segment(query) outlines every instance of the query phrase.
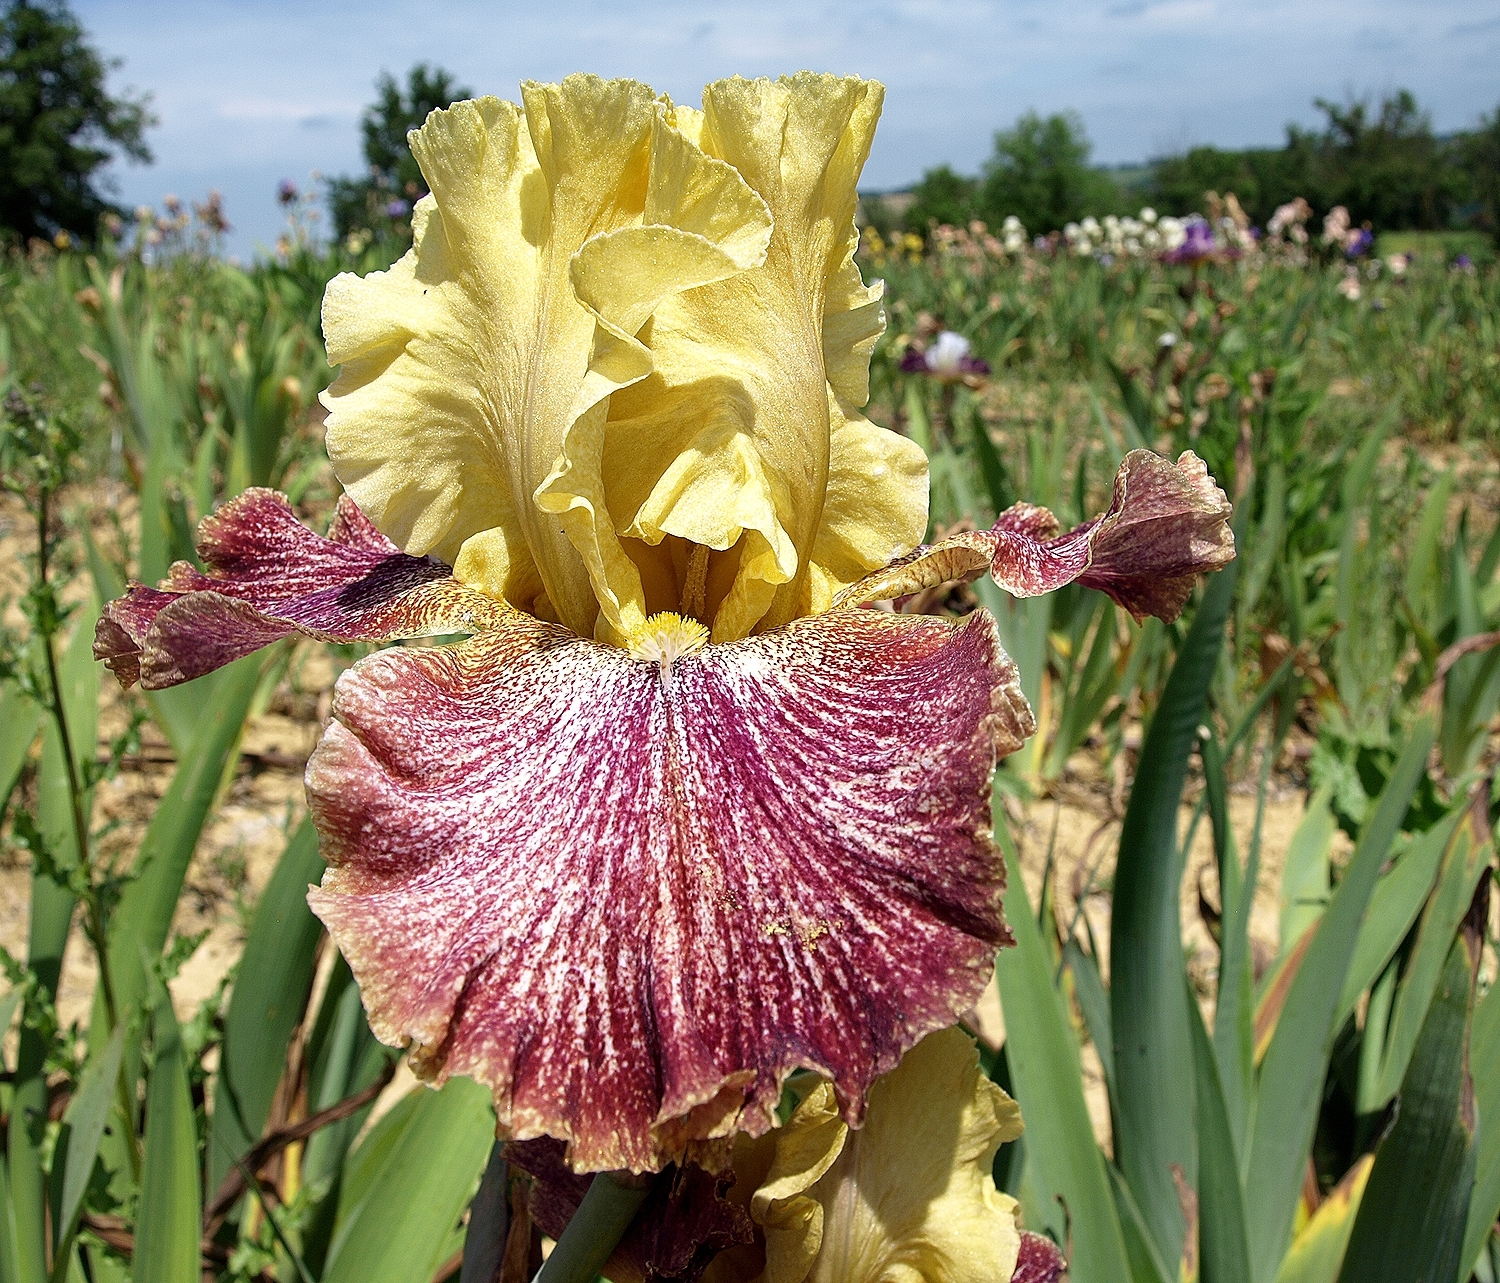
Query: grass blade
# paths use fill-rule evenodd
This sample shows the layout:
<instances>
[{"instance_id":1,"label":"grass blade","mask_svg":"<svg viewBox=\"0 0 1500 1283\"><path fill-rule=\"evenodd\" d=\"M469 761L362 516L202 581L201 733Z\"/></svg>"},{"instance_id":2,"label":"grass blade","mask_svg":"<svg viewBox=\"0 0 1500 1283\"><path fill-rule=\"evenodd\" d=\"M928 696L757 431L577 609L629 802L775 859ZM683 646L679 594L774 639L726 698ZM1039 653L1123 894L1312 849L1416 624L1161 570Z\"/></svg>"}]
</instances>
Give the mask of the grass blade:
<instances>
[{"instance_id":1,"label":"grass blade","mask_svg":"<svg viewBox=\"0 0 1500 1283\"><path fill-rule=\"evenodd\" d=\"M311 990L317 945L323 930L305 902L308 884L318 882L324 866L318 852L318 837L310 819L305 819L288 843L256 910L226 1015L208 1158L208 1188L216 1191L234 1164L261 1136L277 1086L282 1078L290 1039L303 1014Z\"/></svg>"},{"instance_id":2,"label":"grass blade","mask_svg":"<svg viewBox=\"0 0 1500 1283\"><path fill-rule=\"evenodd\" d=\"M1217 1064L1216 1086L1227 1114L1237 1165L1243 1156L1250 1122L1253 1072L1253 980L1250 949L1249 922L1258 870L1258 844L1252 843L1249 866L1242 872L1228 814L1228 784L1223 752L1213 734L1202 737L1201 756L1219 874L1221 901L1220 967L1212 1042ZM1265 774L1263 769L1259 803L1264 803ZM1205 1141L1200 1135L1200 1154ZM1269 765L1270 750L1263 763Z\"/></svg>"},{"instance_id":3,"label":"grass blade","mask_svg":"<svg viewBox=\"0 0 1500 1283\"><path fill-rule=\"evenodd\" d=\"M1325 909L1331 892L1329 877L1329 859L1333 838L1337 825L1330 806L1332 787L1324 784L1308 801L1302 818L1292 836L1285 855L1280 892L1280 950L1284 954Z\"/></svg>"},{"instance_id":4,"label":"grass blade","mask_svg":"<svg viewBox=\"0 0 1500 1283\"><path fill-rule=\"evenodd\" d=\"M1378 980L1418 917L1433 888L1442 865L1442 858L1454 830L1464 811L1460 806L1428 831L1414 838L1389 871L1379 878L1357 940L1335 1019L1339 1025L1354 1011L1362 993Z\"/></svg>"},{"instance_id":5,"label":"grass blade","mask_svg":"<svg viewBox=\"0 0 1500 1283\"><path fill-rule=\"evenodd\" d=\"M46 1278L44 1228L47 1202L42 1158L49 1102L44 1070L51 1047L37 1029L21 1026L7 1140L7 1207L13 1220L9 1239L21 1279L28 1283ZM73 743L75 768L91 760L95 750L98 681L90 645L96 609L92 604L76 614L73 634L59 666L60 699ZM76 900L70 890L39 870L32 875L27 964L36 977L40 998L55 999ZM42 751L37 778L37 825L50 855L63 870L76 866L79 857L66 764L57 727L49 713L43 721ZM85 822L90 808L85 800Z\"/></svg>"},{"instance_id":6,"label":"grass blade","mask_svg":"<svg viewBox=\"0 0 1500 1283\"><path fill-rule=\"evenodd\" d=\"M1006 856L1012 890L1007 914L1017 945L998 954L996 968L1007 1030L1007 1059L1018 1100L1024 1102L1028 1175L1058 1241L1067 1242L1070 1229L1072 1276L1080 1280L1134 1278L1107 1177L1105 1161L1096 1144L1084 1095L1077 1041L1064 1005L1053 983L1053 971L1022 881L1018 857L1002 811L996 810L995 831Z\"/></svg>"},{"instance_id":7,"label":"grass blade","mask_svg":"<svg viewBox=\"0 0 1500 1283\"><path fill-rule=\"evenodd\" d=\"M1361 1157L1324 1200L1297 1236L1275 1276L1275 1283L1335 1283L1355 1221L1355 1216L1373 1165L1373 1154Z\"/></svg>"},{"instance_id":8,"label":"grass blade","mask_svg":"<svg viewBox=\"0 0 1500 1283\"><path fill-rule=\"evenodd\" d=\"M41 722L41 710L12 683L6 683L0 693L0 809L6 804L30 752Z\"/></svg>"},{"instance_id":9,"label":"grass blade","mask_svg":"<svg viewBox=\"0 0 1500 1283\"><path fill-rule=\"evenodd\" d=\"M1226 1097L1220 1082L1219 1063L1199 1013L1191 984L1185 985L1184 991L1193 1043L1196 1100L1198 1108L1199 1173L1199 1237L1202 1283L1250 1283L1251 1276L1244 1193L1241 1181L1239 1156Z\"/></svg>"},{"instance_id":10,"label":"grass blade","mask_svg":"<svg viewBox=\"0 0 1500 1283\"><path fill-rule=\"evenodd\" d=\"M1436 738L1435 716L1428 712L1418 718L1357 845L1343 879L1300 960L1260 1070L1257 1099L1275 1104L1257 1109L1250 1150L1247 1183L1249 1225L1256 1281L1271 1280L1288 1246L1306 1158L1317 1120L1322 1087L1337 1026L1338 1004L1362 920L1380 870L1425 771L1426 758Z\"/></svg>"},{"instance_id":11,"label":"grass blade","mask_svg":"<svg viewBox=\"0 0 1500 1283\"><path fill-rule=\"evenodd\" d=\"M1463 929L1450 942L1440 977L1400 1090L1401 1107L1392 1128L1380 1144L1339 1275L1340 1283L1357 1283L1376 1278L1424 1280L1447 1283L1457 1278L1475 1172L1476 1111L1469 1075L1469 1034L1488 909L1487 884L1474 898Z\"/></svg>"},{"instance_id":12,"label":"grass blade","mask_svg":"<svg viewBox=\"0 0 1500 1283\"><path fill-rule=\"evenodd\" d=\"M1447 846L1437 888L1424 910L1416 939L1397 990L1378 1090L1369 1107L1378 1109L1401 1088L1420 1034L1425 1026L1429 1006L1443 976L1454 935L1471 902L1477 880L1488 873L1489 844L1486 840L1488 789L1481 787L1464 813Z\"/></svg>"},{"instance_id":13,"label":"grass blade","mask_svg":"<svg viewBox=\"0 0 1500 1283\"><path fill-rule=\"evenodd\" d=\"M454 1077L437 1093L420 1087L403 1126L387 1142L374 1168L345 1186L352 1199L342 1207L322 1283L409 1283L430 1278L442 1251L474 1191L493 1143L494 1124L488 1090L468 1079Z\"/></svg>"},{"instance_id":14,"label":"grass blade","mask_svg":"<svg viewBox=\"0 0 1500 1283\"><path fill-rule=\"evenodd\" d=\"M1181 1256L1186 1227L1172 1173L1174 1164L1190 1186L1196 1186L1197 1148L1191 1032L1181 997L1184 972L1180 922L1177 817L1191 752L1203 717L1235 585L1235 565L1212 577L1173 668L1141 749L1140 764L1121 832L1111 923L1111 1003L1117 1100L1116 1160L1135 1197L1162 1259L1176 1262Z\"/></svg>"},{"instance_id":15,"label":"grass blade","mask_svg":"<svg viewBox=\"0 0 1500 1283\"><path fill-rule=\"evenodd\" d=\"M1475 1011L1470 1038L1470 1062L1479 1121L1475 1183L1460 1260L1460 1267L1472 1266L1500 1213L1500 984L1493 984Z\"/></svg>"},{"instance_id":16,"label":"grass blade","mask_svg":"<svg viewBox=\"0 0 1500 1283\"><path fill-rule=\"evenodd\" d=\"M1131 1271L1128 1277L1136 1283L1172 1283L1181 1276L1166 1267L1149 1235L1138 1206L1124 1178L1112 1162L1106 1167Z\"/></svg>"},{"instance_id":17,"label":"grass blade","mask_svg":"<svg viewBox=\"0 0 1500 1283\"><path fill-rule=\"evenodd\" d=\"M180 1033L168 999L164 995L153 1020L156 1054L147 1089L147 1116L141 1196L133 1261L133 1276L145 1283L200 1283L199 1242L201 1211L196 1127Z\"/></svg>"},{"instance_id":18,"label":"grass blade","mask_svg":"<svg viewBox=\"0 0 1500 1283\"><path fill-rule=\"evenodd\" d=\"M1076 941L1068 940L1064 947L1064 960L1074 979L1076 998L1091 1040L1100 1059L1109 1095L1113 1099L1115 1093L1113 1055L1113 1036L1110 1023L1109 997L1093 957L1083 951Z\"/></svg>"},{"instance_id":19,"label":"grass blade","mask_svg":"<svg viewBox=\"0 0 1500 1283\"><path fill-rule=\"evenodd\" d=\"M228 763L237 751L241 732L259 679L260 661L252 655L225 668L215 701L204 709L192 748L182 760L143 837L136 861L137 876L125 888L111 920L109 952L120 1011L124 1012L144 1000L147 977L141 958L155 958L164 946L187 869ZM93 1022L102 1034L105 1021Z\"/></svg>"},{"instance_id":20,"label":"grass blade","mask_svg":"<svg viewBox=\"0 0 1500 1283\"><path fill-rule=\"evenodd\" d=\"M123 1050L124 1026L116 1028L101 1054L90 1059L64 1114L54 1149L50 1178L53 1201L52 1216L55 1256L63 1256L74 1231L75 1221L91 1176L108 1116L113 1107Z\"/></svg>"}]
</instances>

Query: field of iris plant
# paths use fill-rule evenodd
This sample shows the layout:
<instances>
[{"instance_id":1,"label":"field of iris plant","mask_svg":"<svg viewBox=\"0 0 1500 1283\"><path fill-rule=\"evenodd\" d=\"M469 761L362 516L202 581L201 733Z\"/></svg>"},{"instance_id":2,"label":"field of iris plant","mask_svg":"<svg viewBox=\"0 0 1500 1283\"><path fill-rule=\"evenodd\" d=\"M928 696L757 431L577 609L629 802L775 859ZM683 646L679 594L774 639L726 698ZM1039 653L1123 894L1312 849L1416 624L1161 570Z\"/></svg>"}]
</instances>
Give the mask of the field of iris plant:
<instances>
[{"instance_id":1,"label":"field of iris plant","mask_svg":"<svg viewBox=\"0 0 1500 1283\"><path fill-rule=\"evenodd\" d=\"M880 104L878 85L805 76L709 86L701 115L629 84L580 78L434 114L412 142L427 185L411 255L362 237L323 246L297 222L274 259L243 269L214 254L216 207L148 213L92 249L37 245L0 263L6 625L0 724L5 885L27 901L4 963L0 1283L641 1281L1044 1283L1241 1283L1500 1280L1500 1025L1493 827L1500 808L1500 269L1389 246L1291 205L1253 233L1230 195L1205 194L1203 214L1086 221L1043 239L1010 222L887 238L855 230L856 186ZM307 798L275 817L284 851L244 914L243 947L208 999L186 1001L180 981L204 937L181 929L195 852L251 763L246 732L273 706L328 727L306 768ZM1050 852L1028 895L1015 836L1083 773L1118 781L1118 843L1085 890L1058 887ZM1203 830L1215 857L1196 897L1215 955L1208 977L1188 965L1182 908L1188 849ZM103 805L151 761L172 771L139 825ZM1303 799L1284 850L1263 840L1270 797ZM94 970L92 1009L60 1015L65 968ZM1276 938L1252 939L1252 906L1271 869ZM1004 1034L973 1014L994 970ZM1107 1126L1090 1114L1085 1062L1102 1075ZM1249 836L1229 822L1232 799L1254 804Z\"/></svg>"}]
</instances>

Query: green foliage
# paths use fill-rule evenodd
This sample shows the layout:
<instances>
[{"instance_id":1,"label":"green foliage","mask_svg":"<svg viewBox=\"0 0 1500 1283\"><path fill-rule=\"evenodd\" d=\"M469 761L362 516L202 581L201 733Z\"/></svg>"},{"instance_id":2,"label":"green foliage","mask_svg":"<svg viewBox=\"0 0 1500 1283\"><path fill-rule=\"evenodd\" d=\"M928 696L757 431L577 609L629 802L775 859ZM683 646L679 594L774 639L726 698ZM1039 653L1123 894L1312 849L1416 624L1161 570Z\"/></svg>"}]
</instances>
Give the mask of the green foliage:
<instances>
[{"instance_id":1,"label":"green foliage","mask_svg":"<svg viewBox=\"0 0 1500 1283\"><path fill-rule=\"evenodd\" d=\"M993 156L984 168L976 208L983 219L996 228L1011 214L1033 233L1058 229L1085 216L1116 212L1122 196L1108 173L1088 166L1091 149L1080 117L1070 112L1043 117L1028 111L1009 129L996 134Z\"/></svg>"},{"instance_id":2,"label":"green foliage","mask_svg":"<svg viewBox=\"0 0 1500 1283\"><path fill-rule=\"evenodd\" d=\"M100 216L115 209L101 188L99 171L117 152L134 161L151 161L143 133L154 122L143 99L109 94L105 81L111 66L87 41L85 33L62 0L8 0L0 17L0 237L49 239L64 233L92 241Z\"/></svg>"},{"instance_id":3,"label":"green foliage","mask_svg":"<svg viewBox=\"0 0 1500 1283\"><path fill-rule=\"evenodd\" d=\"M1489 115L1481 118L1478 128L1461 140L1460 146L1462 165L1471 178L1470 198L1476 206L1472 219L1474 226L1489 236L1495 244L1500 244L1500 106Z\"/></svg>"},{"instance_id":4,"label":"green foliage","mask_svg":"<svg viewBox=\"0 0 1500 1283\"><path fill-rule=\"evenodd\" d=\"M1152 162L1147 197L1154 206L1166 211L1201 210L1206 192L1234 193L1253 222L1264 227L1278 206L1312 190L1309 147L1300 142L1281 148L1255 148L1236 151L1207 146L1194 147L1181 154L1161 158Z\"/></svg>"},{"instance_id":5,"label":"green foliage","mask_svg":"<svg viewBox=\"0 0 1500 1283\"><path fill-rule=\"evenodd\" d=\"M1493 236L1496 185L1500 166L1495 120L1483 119L1476 130L1439 140L1428 117L1408 90L1400 90L1373 104L1368 100L1315 100L1326 121L1318 131L1290 125L1283 147L1236 150L1200 147L1153 161L1149 196L1158 207L1175 212L1202 208L1205 192L1234 193L1253 222L1265 226L1278 206L1305 197L1319 216L1339 204L1348 208L1356 224L1367 221L1377 230L1442 230L1466 220Z\"/></svg>"},{"instance_id":6,"label":"green foliage","mask_svg":"<svg viewBox=\"0 0 1500 1283\"><path fill-rule=\"evenodd\" d=\"M921 180L912 190L913 201L903 214L906 226L924 232L932 225L964 226L977 215L976 199L979 189L979 180L961 175L945 164L925 172Z\"/></svg>"},{"instance_id":7,"label":"green foliage","mask_svg":"<svg viewBox=\"0 0 1500 1283\"><path fill-rule=\"evenodd\" d=\"M1344 204L1357 219L1368 219L1378 228L1440 229L1448 225L1456 201L1463 195L1463 173L1453 162L1462 149L1440 143L1433 134L1430 120L1408 90L1384 98L1375 112L1366 101L1354 100L1342 105L1319 98L1316 104L1328 120L1322 135L1314 140L1313 189L1325 207ZM1289 150L1301 142L1295 131L1290 131Z\"/></svg>"}]
</instances>

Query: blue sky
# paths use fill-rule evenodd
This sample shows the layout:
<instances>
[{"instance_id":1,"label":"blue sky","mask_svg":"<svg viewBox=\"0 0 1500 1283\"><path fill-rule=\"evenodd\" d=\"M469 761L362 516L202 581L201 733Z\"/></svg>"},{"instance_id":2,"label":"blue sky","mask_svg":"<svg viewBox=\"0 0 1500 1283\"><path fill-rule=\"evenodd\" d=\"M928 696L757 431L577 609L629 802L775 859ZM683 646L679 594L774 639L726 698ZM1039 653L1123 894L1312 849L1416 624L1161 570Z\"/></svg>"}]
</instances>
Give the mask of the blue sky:
<instances>
[{"instance_id":1,"label":"blue sky","mask_svg":"<svg viewBox=\"0 0 1500 1283\"><path fill-rule=\"evenodd\" d=\"M1288 121L1316 122L1312 99L1413 89L1440 131L1466 127L1500 103L1500 4L1460 0L1336 2L1332 0L1107 0L1103 3L1059 3L1055 0L869 0L855 5L786 0L609 4L586 0L518 4L249 0L75 0L74 9L102 53L123 59L112 84L150 92L161 124L149 134L156 164L117 169L118 197L127 205L158 202L167 191L191 200L219 187L235 229L228 248L242 257L273 243L282 226L274 195L277 181L361 170L358 119L383 68L400 76L419 59L443 65L478 92L514 98L520 78L553 80L577 69L640 78L684 101L697 102L704 81L731 74L774 75L806 67L876 76L888 85L885 111L863 184L873 190L905 186L940 161L973 172L989 153L992 133L1026 109L1079 111L1101 162L1128 162L1206 142L1226 146L1280 143Z\"/></svg>"}]
</instances>

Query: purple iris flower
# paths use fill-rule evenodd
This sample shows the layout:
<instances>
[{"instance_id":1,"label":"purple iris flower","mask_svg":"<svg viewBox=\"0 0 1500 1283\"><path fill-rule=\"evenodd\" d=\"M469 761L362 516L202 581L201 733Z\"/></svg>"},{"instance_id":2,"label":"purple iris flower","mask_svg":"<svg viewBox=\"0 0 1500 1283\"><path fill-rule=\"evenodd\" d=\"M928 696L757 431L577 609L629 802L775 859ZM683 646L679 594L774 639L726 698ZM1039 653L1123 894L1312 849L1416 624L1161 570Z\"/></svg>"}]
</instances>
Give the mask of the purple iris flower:
<instances>
[{"instance_id":1,"label":"purple iris flower","mask_svg":"<svg viewBox=\"0 0 1500 1283\"><path fill-rule=\"evenodd\" d=\"M385 208L386 215L393 219L404 217L409 211L410 207L407 201L401 198L395 198L388 203Z\"/></svg>"},{"instance_id":2,"label":"purple iris flower","mask_svg":"<svg viewBox=\"0 0 1500 1283\"><path fill-rule=\"evenodd\" d=\"M1454 267L1463 270L1467 270L1473 266L1473 262L1470 256L1465 253L1460 253L1454 261Z\"/></svg>"},{"instance_id":3,"label":"purple iris flower","mask_svg":"<svg viewBox=\"0 0 1500 1283\"><path fill-rule=\"evenodd\" d=\"M1198 217L1188 218L1184 225L1185 239L1181 244L1162 255L1165 262L1197 264L1215 256L1219 250L1212 228L1206 220Z\"/></svg>"},{"instance_id":4,"label":"purple iris flower","mask_svg":"<svg viewBox=\"0 0 1500 1283\"><path fill-rule=\"evenodd\" d=\"M1373 233L1367 228L1362 228L1348 237L1345 244L1345 251L1346 257L1353 258L1359 257L1368 252L1374 241Z\"/></svg>"},{"instance_id":5,"label":"purple iris flower","mask_svg":"<svg viewBox=\"0 0 1500 1283\"><path fill-rule=\"evenodd\" d=\"M907 373L926 373L948 382L990 374L990 365L972 354L970 340L955 332L946 330L941 332L931 346L923 350L910 346L901 358L900 369Z\"/></svg>"}]
</instances>

